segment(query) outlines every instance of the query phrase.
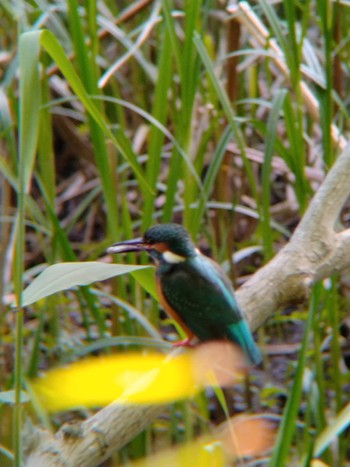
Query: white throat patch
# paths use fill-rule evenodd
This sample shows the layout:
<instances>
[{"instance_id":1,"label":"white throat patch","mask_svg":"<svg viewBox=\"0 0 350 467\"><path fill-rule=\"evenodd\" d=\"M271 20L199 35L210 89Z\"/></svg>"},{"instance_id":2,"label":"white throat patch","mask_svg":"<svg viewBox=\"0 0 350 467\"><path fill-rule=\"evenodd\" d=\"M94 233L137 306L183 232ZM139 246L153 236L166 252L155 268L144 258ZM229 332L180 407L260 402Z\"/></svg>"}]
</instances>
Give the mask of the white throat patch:
<instances>
[{"instance_id":1,"label":"white throat patch","mask_svg":"<svg viewBox=\"0 0 350 467\"><path fill-rule=\"evenodd\" d=\"M164 259L167 263L173 264L177 264L185 261L186 259L186 258L180 255L178 255L168 250L162 253L162 255Z\"/></svg>"}]
</instances>

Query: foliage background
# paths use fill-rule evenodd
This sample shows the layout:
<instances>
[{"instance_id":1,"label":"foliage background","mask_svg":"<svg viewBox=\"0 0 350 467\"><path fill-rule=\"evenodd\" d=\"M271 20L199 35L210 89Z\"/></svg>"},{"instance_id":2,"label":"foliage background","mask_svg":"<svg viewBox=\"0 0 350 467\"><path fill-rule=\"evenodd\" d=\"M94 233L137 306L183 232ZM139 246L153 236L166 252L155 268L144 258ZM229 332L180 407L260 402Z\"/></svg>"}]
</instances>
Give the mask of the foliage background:
<instances>
[{"instance_id":1,"label":"foliage background","mask_svg":"<svg viewBox=\"0 0 350 467\"><path fill-rule=\"evenodd\" d=\"M97 346L107 353L119 336L160 336L176 340L175 328L138 284L127 278L54 296L16 314L8 307L14 296L46 265L61 261L94 260L111 261L103 252L110 243L137 235L155 222L183 222L203 250L223 264L237 287L284 245L339 152L339 142L334 136L334 123L343 135L348 134L349 42L349 6L348 1L250 2L250 6L279 48L288 73L282 72L270 43L260 44L254 33L228 12L226 2L203 0L179 2L168 0L123 2L67 1L3 1L0 8L1 207L1 313L0 317L1 361L0 383L3 390L21 386L23 374L33 377L40 371L91 352ZM292 394L300 344L309 306L287 309L272 318L259 333L258 340L266 355L263 368L252 372L248 387L241 386L226 392L224 409L213 394L202 395L192 403L179 403L169 409L164 418L128 446L119 456L122 461L148 453L155 447L191 439L231 414L249 411L282 415L286 400ZM348 305L349 278L344 274L316 287L310 304L315 316L302 375L304 385L292 447L286 441L284 463L302 458L312 451L313 441L348 401L349 377L347 354L349 346ZM11 450L19 458L22 408L17 397L17 406L0 405L0 465L10 465ZM349 438L344 430L336 445L322 454L328 465L347 465ZM302 90L306 82L317 104L314 113ZM22 36L26 31L51 30L56 40L49 34ZM56 428L71 414L52 419ZM349 218L346 206L341 219L346 226ZM129 263L149 261L129 255Z\"/></svg>"}]
</instances>

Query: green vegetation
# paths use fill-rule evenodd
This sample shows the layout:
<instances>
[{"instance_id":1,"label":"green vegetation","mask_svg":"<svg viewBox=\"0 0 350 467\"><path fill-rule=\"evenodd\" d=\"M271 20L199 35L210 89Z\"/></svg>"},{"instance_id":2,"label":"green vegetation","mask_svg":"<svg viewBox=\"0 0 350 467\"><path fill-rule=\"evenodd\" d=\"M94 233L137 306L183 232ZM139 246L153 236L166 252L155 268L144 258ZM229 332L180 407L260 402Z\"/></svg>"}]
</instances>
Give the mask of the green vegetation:
<instances>
[{"instance_id":1,"label":"green vegetation","mask_svg":"<svg viewBox=\"0 0 350 467\"><path fill-rule=\"evenodd\" d=\"M45 423L21 394L26 377L36 376L41 371L94 352L110 353L118 345L139 348L151 337L156 338L156 328L169 340L177 339L171 322L161 314L156 301L140 286L150 279L135 273L136 281L128 275L53 295L27 307L22 307L22 291L49 263L108 260L104 250L112 243L135 236L157 222L182 222L204 250L224 264L237 287L284 246L344 144L343 136L349 133L350 41L350 3L346 1L255 1L229 13L224 2L218 0L88 1L47 2L3 0L0 6L0 269L2 273L0 284L0 423L0 465L20 465L23 448L23 420L30 416L36 424ZM178 402L166 411L164 420L156 422L115 456L122 462L151 453L155 446L166 447L207 432L211 424L238 412L267 412L281 418L274 452L265 453L261 466L308 465L314 456L331 466L344 466L349 459L349 359L344 360L348 341L349 276L345 272L313 287L310 303L275 313L257 335L265 356L263 369L252 370L248 384L232 391L201 394L192 402ZM69 418L59 415L47 422L56 429ZM148 264L148 259L129 254L127 262ZM341 221L348 223L348 206L344 207ZM17 299L17 312L9 305ZM87 414L74 412L77 419Z\"/></svg>"}]
</instances>

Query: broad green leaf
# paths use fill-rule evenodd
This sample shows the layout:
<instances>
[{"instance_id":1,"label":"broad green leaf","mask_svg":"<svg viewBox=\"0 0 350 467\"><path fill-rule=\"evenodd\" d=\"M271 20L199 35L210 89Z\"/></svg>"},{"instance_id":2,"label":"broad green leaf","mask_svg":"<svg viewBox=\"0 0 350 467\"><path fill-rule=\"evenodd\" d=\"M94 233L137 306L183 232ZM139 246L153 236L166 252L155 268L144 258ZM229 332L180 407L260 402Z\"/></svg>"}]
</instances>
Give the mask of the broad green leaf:
<instances>
[{"instance_id":1,"label":"broad green leaf","mask_svg":"<svg viewBox=\"0 0 350 467\"><path fill-rule=\"evenodd\" d=\"M33 281L23 292L23 306L27 306L37 301L54 293L61 291L80 285L87 285L93 282L107 279L115 276L132 272L141 269L150 268L151 266L128 265L114 264L107 264L100 262L68 262L55 264L50 266L39 275Z\"/></svg>"},{"instance_id":2,"label":"broad green leaf","mask_svg":"<svg viewBox=\"0 0 350 467\"><path fill-rule=\"evenodd\" d=\"M131 272L131 274L150 295L158 301L159 300L155 281L155 268L152 266L147 267L149 268L138 269Z\"/></svg>"}]
</instances>

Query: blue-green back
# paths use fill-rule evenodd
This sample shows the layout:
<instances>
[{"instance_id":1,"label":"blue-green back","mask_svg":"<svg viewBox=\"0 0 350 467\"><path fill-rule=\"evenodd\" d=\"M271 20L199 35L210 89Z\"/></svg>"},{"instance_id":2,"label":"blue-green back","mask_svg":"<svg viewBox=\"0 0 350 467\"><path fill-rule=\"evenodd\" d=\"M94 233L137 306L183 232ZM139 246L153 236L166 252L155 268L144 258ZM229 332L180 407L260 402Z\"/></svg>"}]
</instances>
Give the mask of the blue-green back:
<instances>
[{"instance_id":1,"label":"blue-green back","mask_svg":"<svg viewBox=\"0 0 350 467\"><path fill-rule=\"evenodd\" d=\"M189 328L202 340L225 337L226 333L226 327L241 320L243 316L235 299L233 289L223 270L208 258L202 255L198 255L183 262L176 264L161 266L159 270L163 293L170 306L174 309Z\"/></svg>"},{"instance_id":2,"label":"blue-green back","mask_svg":"<svg viewBox=\"0 0 350 467\"><path fill-rule=\"evenodd\" d=\"M157 274L160 279L164 296L168 303L176 312L192 332L202 341L226 338L238 344L244 351L252 363L258 364L261 359L261 354L254 341L249 328L235 298L232 285L222 268L210 259L200 254L177 264L161 264Z\"/></svg>"}]
</instances>

